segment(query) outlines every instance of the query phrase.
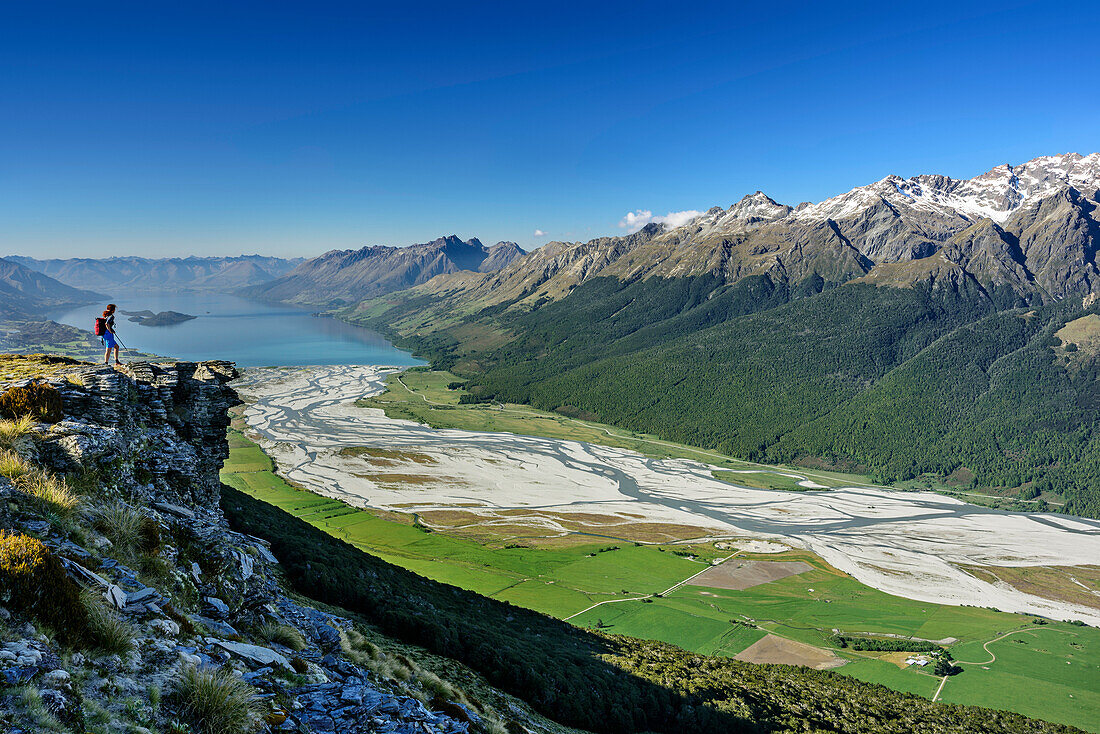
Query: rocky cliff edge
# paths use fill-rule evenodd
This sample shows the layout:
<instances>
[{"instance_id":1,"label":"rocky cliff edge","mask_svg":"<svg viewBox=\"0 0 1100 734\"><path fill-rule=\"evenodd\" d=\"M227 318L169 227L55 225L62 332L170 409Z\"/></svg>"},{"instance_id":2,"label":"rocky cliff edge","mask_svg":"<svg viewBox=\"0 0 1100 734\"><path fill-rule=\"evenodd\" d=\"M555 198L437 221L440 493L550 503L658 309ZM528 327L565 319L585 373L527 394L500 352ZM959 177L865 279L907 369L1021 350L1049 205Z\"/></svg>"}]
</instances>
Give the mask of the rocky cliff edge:
<instances>
[{"instance_id":1,"label":"rocky cliff edge","mask_svg":"<svg viewBox=\"0 0 1100 734\"><path fill-rule=\"evenodd\" d=\"M265 540L230 531L219 508L219 471L227 452L227 410L240 402L229 383L238 373L229 362L134 364L119 369L58 358L0 356L0 453L0 730L7 732L244 732L248 731L461 733L500 729L499 723L450 685L401 655L387 654L357 631L351 620L298 603L285 592L279 580L278 563Z\"/></svg>"}]
</instances>

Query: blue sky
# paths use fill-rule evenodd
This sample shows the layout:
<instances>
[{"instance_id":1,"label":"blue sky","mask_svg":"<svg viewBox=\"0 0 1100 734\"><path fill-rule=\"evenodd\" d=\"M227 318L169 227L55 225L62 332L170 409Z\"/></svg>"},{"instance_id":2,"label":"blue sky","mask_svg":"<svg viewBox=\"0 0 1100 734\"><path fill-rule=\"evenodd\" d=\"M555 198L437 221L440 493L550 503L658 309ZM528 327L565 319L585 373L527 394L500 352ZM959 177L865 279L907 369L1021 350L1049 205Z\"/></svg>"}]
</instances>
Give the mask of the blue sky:
<instances>
[{"instance_id":1,"label":"blue sky","mask_svg":"<svg viewBox=\"0 0 1100 734\"><path fill-rule=\"evenodd\" d=\"M727 205L759 188L783 203L818 200L891 174L937 172L964 178L1043 154L1100 150L1100 76L1096 72L1100 9L1096 3L517 3L122 3L4 2L0 22L0 252L42 256L237 254L315 255L328 249L419 242L449 233L534 246L553 239L576 240L623 232L618 222L634 209L663 213Z\"/></svg>"}]
</instances>

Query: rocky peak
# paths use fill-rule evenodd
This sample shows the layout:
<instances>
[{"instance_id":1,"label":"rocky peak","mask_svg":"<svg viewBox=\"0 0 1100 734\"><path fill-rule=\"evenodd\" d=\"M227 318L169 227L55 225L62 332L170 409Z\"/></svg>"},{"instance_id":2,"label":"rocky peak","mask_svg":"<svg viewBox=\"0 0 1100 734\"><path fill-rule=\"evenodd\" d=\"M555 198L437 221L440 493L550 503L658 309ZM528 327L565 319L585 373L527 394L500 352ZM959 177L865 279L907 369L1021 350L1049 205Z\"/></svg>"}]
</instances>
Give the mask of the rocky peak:
<instances>
[{"instance_id":1,"label":"rocky peak","mask_svg":"<svg viewBox=\"0 0 1100 734\"><path fill-rule=\"evenodd\" d=\"M1073 153L1056 156L1042 156L1016 166L1002 164L974 178L961 180L938 174L922 174L907 179L894 175L799 210L795 216L801 219L826 219L840 220L854 216L863 208L872 204L877 195L910 216L932 216L969 222L986 217L1002 225L1021 205L1052 194L1064 187L1094 189L1100 185L1100 152L1085 156Z\"/></svg>"}]
</instances>

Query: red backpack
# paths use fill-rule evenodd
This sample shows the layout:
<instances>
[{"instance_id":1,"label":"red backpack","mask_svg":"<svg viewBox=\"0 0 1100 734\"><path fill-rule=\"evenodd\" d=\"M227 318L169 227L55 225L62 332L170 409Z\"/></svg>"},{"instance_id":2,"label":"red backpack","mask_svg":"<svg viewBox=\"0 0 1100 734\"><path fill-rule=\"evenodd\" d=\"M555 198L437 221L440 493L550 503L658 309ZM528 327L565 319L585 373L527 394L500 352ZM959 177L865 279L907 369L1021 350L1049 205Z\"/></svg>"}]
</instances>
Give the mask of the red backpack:
<instances>
[{"instance_id":1,"label":"red backpack","mask_svg":"<svg viewBox=\"0 0 1100 734\"><path fill-rule=\"evenodd\" d=\"M98 317L95 319L94 332L95 336L101 337L105 334L107 330L106 325L106 319L102 317Z\"/></svg>"}]
</instances>

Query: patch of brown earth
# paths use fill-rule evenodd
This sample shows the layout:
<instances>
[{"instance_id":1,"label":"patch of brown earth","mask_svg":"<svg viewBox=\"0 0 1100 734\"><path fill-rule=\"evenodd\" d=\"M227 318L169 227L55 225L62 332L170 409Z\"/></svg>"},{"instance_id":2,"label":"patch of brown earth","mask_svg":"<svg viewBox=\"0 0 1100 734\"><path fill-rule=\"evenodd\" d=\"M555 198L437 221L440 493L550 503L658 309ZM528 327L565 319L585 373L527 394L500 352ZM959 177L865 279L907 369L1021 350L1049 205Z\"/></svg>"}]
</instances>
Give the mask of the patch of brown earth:
<instances>
[{"instance_id":1,"label":"patch of brown earth","mask_svg":"<svg viewBox=\"0 0 1100 734\"><path fill-rule=\"evenodd\" d=\"M763 561L731 559L725 563L708 569L688 582L689 585L702 587L741 590L803 573L813 569L811 565L802 561Z\"/></svg>"},{"instance_id":2,"label":"patch of brown earth","mask_svg":"<svg viewBox=\"0 0 1100 734\"><path fill-rule=\"evenodd\" d=\"M754 663L770 663L806 666L818 670L836 668L844 665L846 661L827 650L768 634L735 656L737 660Z\"/></svg>"},{"instance_id":3,"label":"patch of brown earth","mask_svg":"<svg viewBox=\"0 0 1100 734\"><path fill-rule=\"evenodd\" d=\"M411 462L424 465L432 465L437 463L434 458L427 454L420 452L389 449L361 446L342 447L337 453L339 456L351 458L360 458L373 463L389 462ZM392 463L386 463L385 465L392 465Z\"/></svg>"}]
</instances>

